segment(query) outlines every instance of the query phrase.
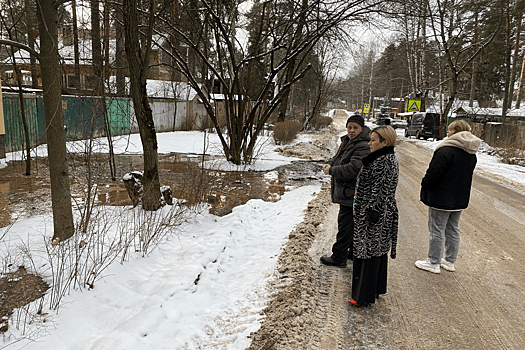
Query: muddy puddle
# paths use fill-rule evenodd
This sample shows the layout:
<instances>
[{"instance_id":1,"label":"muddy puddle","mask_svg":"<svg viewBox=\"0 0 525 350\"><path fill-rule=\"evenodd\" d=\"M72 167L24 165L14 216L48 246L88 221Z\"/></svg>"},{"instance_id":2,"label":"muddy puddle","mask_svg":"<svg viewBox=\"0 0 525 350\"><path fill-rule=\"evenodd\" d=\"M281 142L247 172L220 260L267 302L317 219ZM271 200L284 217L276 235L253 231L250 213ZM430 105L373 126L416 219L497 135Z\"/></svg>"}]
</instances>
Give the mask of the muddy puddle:
<instances>
[{"instance_id":1,"label":"muddy puddle","mask_svg":"<svg viewBox=\"0 0 525 350\"><path fill-rule=\"evenodd\" d=\"M244 171L225 171L201 169L202 157L185 154L159 155L159 173L161 184L170 186L175 198L189 199L187 193L188 188L194 188L200 186L195 180L200 177L204 178L206 182L207 192L205 199L210 205L210 213L221 216L230 213L235 206L244 204L251 199L261 199L267 201L278 201L285 192L294 188L326 181L321 172L322 164L318 162L300 161L279 167L273 170L264 172ZM99 190L99 201L112 205L129 205L131 202L125 189L122 182ZM142 156L118 156L117 167L129 171L142 169ZM214 161L207 157L206 161Z\"/></svg>"},{"instance_id":2,"label":"muddy puddle","mask_svg":"<svg viewBox=\"0 0 525 350\"><path fill-rule=\"evenodd\" d=\"M36 170L33 175L29 176L24 175L25 171L25 162L16 161L8 163L8 166L0 168L0 227L4 227L13 221L12 213L34 208L33 200L39 197L44 192L49 192L49 182L46 186L46 181L42 177ZM41 168L43 164L35 163L34 168ZM23 205L24 201L28 205Z\"/></svg>"},{"instance_id":3,"label":"muddy puddle","mask_svg":"<svg viewBox=\"0 0 525 350\"><path fill-rule=\"evenodd\" d=\"M230 213L235 206L241 205L252 199L261 199L267 201L278 201L285 192L298 187L328 181L322 175L321 162L311 161L297 161L266 172L205 170L201 168L202 157L189 154L172 154L168 155L159 155L159 173L161 186L169 185L175 198L191 200L196 188L206 193L203 199L210 204L210 213L221 216ZM22 211L29 216L42 213L50 208L50 192L49 175L46 162L42 160L34 166L31 176L24 176L25 162L10 162L7 167L0 169L0 227L6 226L13 220L12 215ZM122 180L124 173L143 170L143 157L139 155L118 155L115 160L117 172L117 181L111 181L108 175L99 176L96 181L98 185L96 197L99 204L112 205L132 205ZM86 168L78 161L70 166L71 189L74 199L84 200L86 184ZM98 172L106 175L104 155L100 155ZM214 160L207 157L206 161Z\"/></svg>"},{"instance_id":4,"label":"muddy puddle","mask_svg":"<svg viewBox=\"0 0 525 350\"><path fill-rule=\"evenodd\" d=\"M0 194L13 193L17 192L32 191L34 186L35 181L31 176L27 176L23 175L25 171L25 163L21 162L9 162L8 166L0 169Z\"/></svg>"}]
</instances>

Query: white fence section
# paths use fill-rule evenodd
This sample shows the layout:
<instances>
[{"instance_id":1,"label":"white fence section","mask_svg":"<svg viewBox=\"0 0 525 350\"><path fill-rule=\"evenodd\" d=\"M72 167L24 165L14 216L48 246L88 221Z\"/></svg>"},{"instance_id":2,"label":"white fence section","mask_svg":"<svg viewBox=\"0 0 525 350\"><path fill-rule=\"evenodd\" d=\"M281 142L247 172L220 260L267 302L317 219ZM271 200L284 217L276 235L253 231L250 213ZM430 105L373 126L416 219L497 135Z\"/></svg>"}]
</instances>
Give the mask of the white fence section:
<instances>
[{"instance_id":1,"label":"white fence section","mask_svg":"<svg viewBox=\"0 0 525 350\"><path fill-rule=\"evenodd\" d=\"M188 102L176 102L171 99L155 99L150 101L150 106L152 110L154 124L156 132L163 132L174 131L187 130L191 127L187 122L187 118ZM134 111L133 101L130 101L131 119L130 123L131 133L138 133L139 129Z\"/></svg>"}]
</instances>

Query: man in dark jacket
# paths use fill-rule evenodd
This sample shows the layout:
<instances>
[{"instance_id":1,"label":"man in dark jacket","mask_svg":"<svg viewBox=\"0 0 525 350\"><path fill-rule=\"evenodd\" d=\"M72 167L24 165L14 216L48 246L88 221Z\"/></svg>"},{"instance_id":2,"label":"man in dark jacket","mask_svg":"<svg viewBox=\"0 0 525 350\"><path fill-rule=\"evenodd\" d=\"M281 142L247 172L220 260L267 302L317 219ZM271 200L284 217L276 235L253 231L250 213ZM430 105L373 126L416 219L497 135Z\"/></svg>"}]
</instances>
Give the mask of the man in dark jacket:
<instances>
[{"instance_id":1,"label":"man in dark jacket","mask_svg":"<svg viewBox=\"0 0 525 350\"><path fill-rule=\"evenodd\" d=\"M357 176L362 166L362 159L370 153L370 147L368 146L370 129L365 126L364 119L360 115L356 114L349 117L346 123L347 131L347 135L341 136L341 144L335 156L329 160L323 166L323 172L332 176L331 189L332 201L339 204L340 208L338 216L338 230L335 243L333 244L331 256L322 256L320 259L323 264L332 266L345 267L347 259L352 259L353 247L353 233L354 229L353 214L353 203Z\"/></svg>"},{"instance_id":2,"label":"man in dark jacket","mask_svg":"<svg viewBox=\"0 0 525 350\"><path fill-rule=\"evenodd\" d=\"M476 153L481 143L480 139L470 133L470 126L463 120L458 120L451 123L448 128L448 137L436 147L434 154L421 184L420 200L429 207L429 219L428 223L430 234L428 260L417 260L415 264L418 268L434 273L440 273L440 267L449 271L455 271L455 262L457 258L460 238L459 219L462 210L468 207L470 196L473 173L477 161ZM444 251L445 257L441 258Z\"/></svg>"}]
</instances>

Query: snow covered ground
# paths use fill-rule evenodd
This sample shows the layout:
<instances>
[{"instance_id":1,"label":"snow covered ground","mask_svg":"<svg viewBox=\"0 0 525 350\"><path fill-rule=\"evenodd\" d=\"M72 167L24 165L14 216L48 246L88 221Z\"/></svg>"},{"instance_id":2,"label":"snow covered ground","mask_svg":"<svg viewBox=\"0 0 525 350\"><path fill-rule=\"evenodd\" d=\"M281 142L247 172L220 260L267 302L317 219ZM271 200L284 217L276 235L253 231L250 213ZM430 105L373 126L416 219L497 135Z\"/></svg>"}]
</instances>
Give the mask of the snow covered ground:
<instances>
[{"instance_id":1,"label":"snow covered ground","mask_svg":"<svg viewBox=\"0 0 525 350\"><path fill-rule=\"evenodd\" d=\"M261 319L260 312L271 298L266 287L272 276L279 253L293 227L302 221L304 209L320 188L316 186L306 186L286 192L276 204L255 199L235 208L231 214L221 217L203 213L186 223L147 258L137 254L122 264L116 261L104 271L104 276L91 290L75 291L64 297L58 313L45 308L42 314L29 322L21 322L18 330L13 321L0 346L6 349L189 349L244 349L250 344L249 333L258 329ZM14 223L12 227L0 229L0 236L6 235L0 247L1 256L23 243L34 248L33 260L38 271L46 271L47 254L43 254L44 238L52 236L52 219L48 216L38 216ZM181 152L200 154L204 149L203 134L199 132L174 132L158 134L159 153ZM522 167L499 164L496 158L478 153L478 166L524 185L525 179ZM262 144L264 152L252 170L267 170L294 160L275 154L273 141L267 137ZM118 140L116 148L117 153L141 153L141 148L138 134ZM208 134L207 153L220 154L216 134ZM439 143L411 139L425 147L433 148ZM8 160L21 158L16 154L9 154ZM45 146L38 149L39 155L45 155ZM307 141L309 136L301 136L299 141ZM78 142L68 147L81 147Z\"/></svg>"}]
</instances>

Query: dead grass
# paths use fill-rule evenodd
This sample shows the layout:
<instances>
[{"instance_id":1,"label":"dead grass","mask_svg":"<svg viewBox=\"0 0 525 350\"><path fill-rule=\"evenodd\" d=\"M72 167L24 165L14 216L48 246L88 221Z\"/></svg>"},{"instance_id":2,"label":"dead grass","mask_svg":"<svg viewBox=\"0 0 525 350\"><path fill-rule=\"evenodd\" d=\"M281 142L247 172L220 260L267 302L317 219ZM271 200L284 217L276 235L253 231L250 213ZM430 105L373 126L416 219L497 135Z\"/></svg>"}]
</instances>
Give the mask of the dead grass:
<instances>
[{"instance_id":1,"label":"dead grass","mask_svg":"<svg viewBox=\"0 0 525 350\"><path fill-rule=\"evenodd\" d=\"M525 166L525 150L517 148L511 147L506 148L502 148L496 149L495 153L500 157L503 162L507 164Z\"/></svg>"}]
</instances>

